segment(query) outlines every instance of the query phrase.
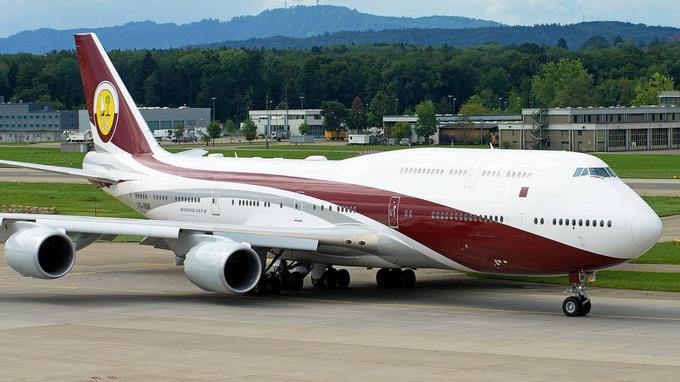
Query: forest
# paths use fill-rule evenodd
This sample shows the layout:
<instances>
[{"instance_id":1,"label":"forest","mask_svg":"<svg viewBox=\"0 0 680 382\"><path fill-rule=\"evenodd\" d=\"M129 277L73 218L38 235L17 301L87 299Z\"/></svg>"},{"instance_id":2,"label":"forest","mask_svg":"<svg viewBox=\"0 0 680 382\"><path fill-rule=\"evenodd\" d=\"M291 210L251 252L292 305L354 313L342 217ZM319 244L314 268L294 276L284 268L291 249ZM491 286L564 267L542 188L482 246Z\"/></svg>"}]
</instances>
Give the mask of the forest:
<instances>
[{"instance_id":1,"label":"forest","mask_svg":"<svg viewBox=\"0 0 680 382\"><path fill-rule=\"evenodd\" d=\"M360 105L375 119L391 113L412 113L423 100L432 100L438 113L450 113L454 106L458 112L465 103L474 102L479 112L516 112L528 106L597 106L626 105L654 100L655 96L650 90L671 89L680 81L680 42L655 42L643 47L620 39L612 41L594 36L578 50L568 49L563 38L553 46L530 44L504 46L489 44L468 48L410 46L403 44L317 47L309 49L191 49L111 51L109 55L139 106L172 106L212 107L211 97L216 97L216 119L243 121L249 109L264 109L268 98L276 107L315 108L328 101L336 101L347 107ZM56 51L43 55L17 54L0 55L0 95L13 102L50 101L63 110L85 107L77 62L74 51ZM651 97L640 99L645 90Z\"/></svg>"}]
</instances>

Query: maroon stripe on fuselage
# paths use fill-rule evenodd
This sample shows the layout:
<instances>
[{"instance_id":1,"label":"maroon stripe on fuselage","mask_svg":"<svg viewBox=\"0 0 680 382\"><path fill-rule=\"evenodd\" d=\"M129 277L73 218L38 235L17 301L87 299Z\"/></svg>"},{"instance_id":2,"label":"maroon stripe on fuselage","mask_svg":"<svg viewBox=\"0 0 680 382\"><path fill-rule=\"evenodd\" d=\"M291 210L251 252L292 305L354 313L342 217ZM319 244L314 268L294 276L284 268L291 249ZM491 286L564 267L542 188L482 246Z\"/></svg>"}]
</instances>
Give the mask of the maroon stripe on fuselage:
<instances>
[{"instance_id":1,"label":"maroon stripe on fuselage","mask_svg":"<svg viewBox=\"0 0 680 382\"><path fill-rule=\"evenodd\" d=\"M159 161L150 155L134 156L142 164L158 171L186 178L262 186L306 195L338 205L356 207L359 213L387 226L390 198L400 196L398 231L454 261L478 272L505 274L538 275L564 274L580 270L591 271L623 263L625 260L600 255L569 246L544 237L492 221L456 221L448 219L433 220L432 211L462 214L466 212L454 209L422 199L375 188L352 184L287 176L250 173L223 172L183 168ZM406 217L404 210L414 211Z\"/></svg>"}]
</instances>

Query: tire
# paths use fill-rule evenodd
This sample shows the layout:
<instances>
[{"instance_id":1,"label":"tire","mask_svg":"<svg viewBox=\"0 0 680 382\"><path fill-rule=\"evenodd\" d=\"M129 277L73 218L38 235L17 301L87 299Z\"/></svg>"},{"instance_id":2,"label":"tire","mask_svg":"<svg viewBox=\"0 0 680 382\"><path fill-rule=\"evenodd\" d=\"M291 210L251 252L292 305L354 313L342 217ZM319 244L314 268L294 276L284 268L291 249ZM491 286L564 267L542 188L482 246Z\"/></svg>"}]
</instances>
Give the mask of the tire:
<instances>
[{"instance_id":1,"label":"tire","mask_svg":"<svg viewBox=\"0 0 680 382\"><path fill-rule=\"evenodd\" d=\"M379 288L384 288L388 287L388 283L389 269L383 268L376 273L376 282Z\"/></svg>"},{"instance_id":2,"label":"tire","mask_svg":"<svg viewBox=\"0 0 680 382\"><path fill-rule=\"evenodd\" d=\"M304 276L299 272L292 272L289 277L289 283L291 292L292 291L299 291L303 288L304 282Z\"/></svg>"},{"instance_id":3,"label":"tire","mask_svg":"<svg viewBox=\"0 0 680 382\"><path fill-rule=\"evenodd\" d=\"M348 270L344 269L339 269L336 274L337 284L338 288L343 289L348 288L348 287L350 283L350 274Z\"/></svg>"},{"instance_id":4,"label":"tire","mask_svg":"<svg viewBox=\"0 0 680 382\"><path fill-rule=\"evenodd\" d=\"M581 301L576 297L571 296L567 298L563 301L562 308L564 314L569 317L576 317L581 316L582 306Z\"/></svg>"},{"instance_id":5,"label":"tire","mask_svg":"<svg viewBox=\"0 0 680 382\"><path fill-rule=\"evenodd\" d=\"M337 285L336 271L327 270L323 275L320 280L323 289L334 289Z\"/></svg>"},{"instance_id":6,"label":"tire","mask_svg":"<svg viewBox=\"0 0 680 382\"><path fill-rule=\"evenodd\" d=\"M398 288L403 286L402 280L402 276L403 272L402 269L396 268L392 269L389 269L388 278L388 286L392 288Z\"/></svg>"},{"instance_id":7,"label":"tire","mask_svg":"<svg viewBox=\"0 0 680 382\"><path fill-rule=\"evenodd\" d=\"M416 276L415 272L411 269L407 269L401 272L401 283L403 287L408 288L413 288L415 285L416 280Z\"/></svg>"},{"instance_id":8,"label":"tire","mask_svg":"<svg viewBox=\"0 0 680 382\"><path fill-rule=\"evenodd\" d=\"M582 300L581 303L581 307L580 316L586 316L590 313L592 305L590 300Z\"/></svg>"}]
</instances>

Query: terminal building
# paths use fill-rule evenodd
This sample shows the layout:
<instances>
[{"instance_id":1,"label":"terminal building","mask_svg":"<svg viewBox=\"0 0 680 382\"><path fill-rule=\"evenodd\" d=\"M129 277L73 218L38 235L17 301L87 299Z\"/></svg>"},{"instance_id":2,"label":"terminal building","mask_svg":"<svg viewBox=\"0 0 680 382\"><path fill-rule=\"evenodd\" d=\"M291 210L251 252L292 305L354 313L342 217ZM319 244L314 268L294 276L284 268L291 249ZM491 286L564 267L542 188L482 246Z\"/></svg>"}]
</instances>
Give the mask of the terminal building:
<instances>
[{"instance_id":1,"label":"terminal building","mask_svg":"<svg viewBox=\"0 0 680 382\"><path fill-rule=\"evenodd\" d=\"M151 130L168 130L182 127L189 131L207 128L211 120L211 108L192 108L183 106L178 108L158 107L140 107L139 109L142 116ZM87 110L80 110L78 115L79 123L79 130L84 131L89 130L89 118Z\"/></svg>"},{"instance_id":2,"label":"terminal building","mask_svg":"<svg viewBox=\"0 0 680 382\"><path fill-rule=\"evenodd\" d=\"M662 105L658 106L623 107L523 109L520 122L503 123L499 124L499 141L501 148L518 149L531 149L564 150L583 152L594 152L672 149L680 148L680 107Z\"/></svg>"},{"instance_id":3,"label":"terminal building","mask_svg":"<svg viewBox=\"0 0 680 382\"><path fill-rule=\"evenodd\" d=\"M447 114L445 115L437 115L438 129L436 134L431 137L434 144L451 145L478 144L481 142L491 142L498 129L500 123L515 123L522 120L522 116L510 114L488 115L480 115L468 116ZM400 122L406 122L410 124L412 128L412 134L411 141L415 142L417 138L414 130L417 120L417 116L412 115L383 116L383 126L384 130L388 136L390 131L393 126Z\"/></svg>"},{"instance_id":4,"label":"terminal building","mask_svg":"<svg viewBox=\"0 0 680 382\"><path fill-rule=\"evenodd\" d=\"M300 135L298 128L306 121L310 128L306 135L319 139L324 138L323 118L321 114L322 109L306 109L302 110L298 109L296 110L249 110L249 118L254 121L257 128L257 135L263 135L270 127L271 137L279 137L286 138L292 136Z\"/></svg>"},{"instance_id":5,"label":"terminal building","mask_svg":"<svg viewBox=\"0 0 680 382\"><path fill-rule=\"evenodd\" d=\"M0 142L39 142L60 141L63 139L65 131L78 131L78 120L76 111L67 111L57 110L49 103L8 103L0 102Z\"/></svg>"}]
</instances>

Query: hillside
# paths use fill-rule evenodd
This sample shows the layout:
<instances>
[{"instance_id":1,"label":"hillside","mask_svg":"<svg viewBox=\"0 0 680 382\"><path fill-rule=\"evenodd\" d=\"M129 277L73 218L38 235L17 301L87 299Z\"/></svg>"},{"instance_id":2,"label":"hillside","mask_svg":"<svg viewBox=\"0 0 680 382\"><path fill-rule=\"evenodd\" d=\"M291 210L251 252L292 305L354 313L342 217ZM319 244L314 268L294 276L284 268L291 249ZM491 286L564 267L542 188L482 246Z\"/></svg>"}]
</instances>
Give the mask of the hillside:
<instances>
[{"instance_id":1,"label":"hillside","mask_svg":"<svg viewBox=\"0 0 680 382\"><path fill-rule=\"evenodd\" d=\"M436 16L415 18L378 16L359 12L345 7L324 5L322 6L300 6L284 9L277 9L265 11L256 16L241 16L228 21L209 20L179 25L172 23L159 24L151 21L135 22L113 27L63 30L45 29L21 32L0 40L0 53L13 53L17 52L44 53L52 50L73 49L73 33L96 32L107 49L161 49L185 46L277 36L301 38L343 31L378 31L392 29L425 29L434 28L445 29L491 27L502 25L494 22L455 16Z\"/></svg>"},{"instance_id":2,"label":"hillside","mask_svg":"<svg viewBox=\"0 0 680 382\"><path fill-rule=\"evenodd\" d=\"M236 48L308 48L335 45L353 45L388 44L394 43L427 46L440 46L444 45L466 47L489 43L505 45L532 43L543 45L555 45L560 38L564 38L570 49L579 49L590 37L601 36L612 42L618 38L638 44L648 44L656 40L662 41L677 40L680 33L680 28L653 26L619 22L602 21L604 22L588 22L566 25L557 24L528 26L512 26L454 29L411 29L353 32L338 32L303 38L294 38L282 36L236 41L225 41L220 43L200 45L207 48L229 47Z\"/></svg>"}]
</instances>

